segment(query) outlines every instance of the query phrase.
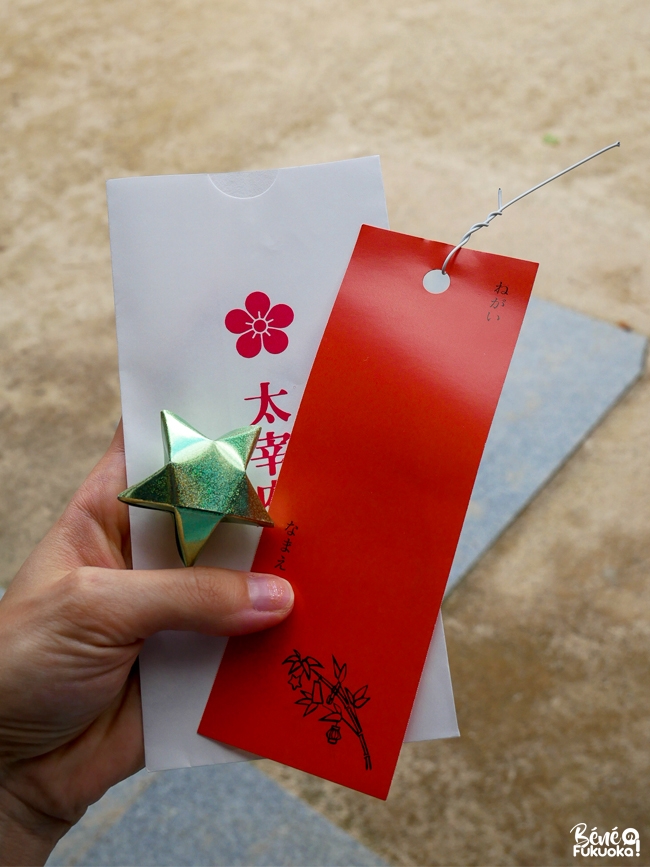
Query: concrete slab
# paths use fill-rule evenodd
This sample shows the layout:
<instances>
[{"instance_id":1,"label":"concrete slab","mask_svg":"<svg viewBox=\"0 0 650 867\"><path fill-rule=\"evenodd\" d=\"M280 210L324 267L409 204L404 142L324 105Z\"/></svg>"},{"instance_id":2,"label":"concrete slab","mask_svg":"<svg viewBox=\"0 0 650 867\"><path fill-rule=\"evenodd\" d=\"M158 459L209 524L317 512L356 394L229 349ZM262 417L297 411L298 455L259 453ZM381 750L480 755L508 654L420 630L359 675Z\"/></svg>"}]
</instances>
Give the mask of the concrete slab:
<instances>
[{"instance_id":1,"label":"concrete slab","mask_svg":"<svg viewBox=\"0 0 650 867\"><path fill-rule=\"evenodd\" d=\"M642 373L647 343L644 336L540 299L532 298L504 387L480 467L449 579L447 594L488 549Z\"/></svg>"},{"instance_id":2,"label":"concrete slab","mask_svg":"<svg viewBox=\"0 0 650 867\"><path fill-rule=\"evenodd\" d=\"M233 764L148 774L144 772L110 791L59 844L47 862L50 867L61 865L171 865L256 865L286 865L348 867L383 867L383 860L248 764ZM126 809L119 810L120 801Z\"/></svg>"}]
</instances>

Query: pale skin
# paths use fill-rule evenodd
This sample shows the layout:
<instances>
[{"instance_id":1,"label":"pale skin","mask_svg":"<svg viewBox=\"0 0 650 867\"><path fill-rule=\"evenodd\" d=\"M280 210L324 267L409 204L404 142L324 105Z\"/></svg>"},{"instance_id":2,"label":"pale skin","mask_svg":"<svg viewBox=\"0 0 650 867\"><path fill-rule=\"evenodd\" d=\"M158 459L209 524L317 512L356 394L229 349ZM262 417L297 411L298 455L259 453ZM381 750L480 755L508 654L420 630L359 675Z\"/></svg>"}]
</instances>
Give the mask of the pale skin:
<instances>
[{"instance_id":1,"label":"pale skin","mask_svg":"<svg viewBox=\"0 0 650 867\"><path fill-rule=\"evenodd\" d=\"M282 621L294 605L292 588L283 578L202 567L149 571L131 570L128 509L116 497L126 486L121 424L105 456L78 490L62 517L28 558L0 603L0 865L42 865L58 840L108 788L143 767L144 755L137 656L145 638L162 629L192 630L212 635L234 635L265 629Z\"/></svg>"}]
</instances>

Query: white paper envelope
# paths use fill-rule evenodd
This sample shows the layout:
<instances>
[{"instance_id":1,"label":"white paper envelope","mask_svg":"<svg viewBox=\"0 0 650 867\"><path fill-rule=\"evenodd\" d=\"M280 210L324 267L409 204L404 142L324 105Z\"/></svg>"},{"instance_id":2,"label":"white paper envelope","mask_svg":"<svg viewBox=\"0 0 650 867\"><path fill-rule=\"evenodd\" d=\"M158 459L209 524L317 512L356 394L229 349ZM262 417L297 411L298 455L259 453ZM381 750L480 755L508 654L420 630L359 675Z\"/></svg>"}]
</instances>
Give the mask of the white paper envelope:
<instances>
[{"instance_id":1,"label":"white paper envelope","mask_svg":"<svg viewBox=\"0 0 650 867\"><path fill-rule=\"evenodd\" d=\"M370 157L320 165L259 172L151 177L110 180L107 185L128 484L134 484L163 466L160 410L171 410L208 437L215 438L237 427L258 423L263 429L248 472L262 499L269 502L316 351L362 223L388 228L379 158ZM146 761L151 770L235 761L249 756L195 734L227 641L192 633L164 632L147 641L140 657ZM458 732L442 624L438 620L407 734L407 741L456 736ZM171 517L160 511L130 509L134 568L180 567ZM250 569L261 531L255 527L221 523L200 555L199 564Z\"/></svg>"}]
</instances>

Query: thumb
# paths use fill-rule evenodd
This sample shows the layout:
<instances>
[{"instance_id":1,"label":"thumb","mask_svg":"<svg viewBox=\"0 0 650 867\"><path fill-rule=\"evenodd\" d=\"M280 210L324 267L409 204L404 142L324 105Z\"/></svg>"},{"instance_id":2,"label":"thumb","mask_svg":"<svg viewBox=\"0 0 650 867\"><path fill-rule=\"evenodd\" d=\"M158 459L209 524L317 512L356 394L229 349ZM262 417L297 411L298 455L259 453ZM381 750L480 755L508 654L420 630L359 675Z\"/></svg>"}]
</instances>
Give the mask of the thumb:
<instances>
[{"instance_id":1,"label":"thumb","mask_svg":"<svg viewBox=\"0 0 650 867\"><path fill-rule=\"evenodd\" d=\"M87 628L98 637L115 645L131 644L162 630L187 630L216 635L234 635L257 631L273 626L285 619L293 607L294 595L290 583L279 576L205 567L156 570L118 570L90 567L80 567L61 580L60 589L73 609L68 614L72 622Z\"/></svg>"}]
</instances>

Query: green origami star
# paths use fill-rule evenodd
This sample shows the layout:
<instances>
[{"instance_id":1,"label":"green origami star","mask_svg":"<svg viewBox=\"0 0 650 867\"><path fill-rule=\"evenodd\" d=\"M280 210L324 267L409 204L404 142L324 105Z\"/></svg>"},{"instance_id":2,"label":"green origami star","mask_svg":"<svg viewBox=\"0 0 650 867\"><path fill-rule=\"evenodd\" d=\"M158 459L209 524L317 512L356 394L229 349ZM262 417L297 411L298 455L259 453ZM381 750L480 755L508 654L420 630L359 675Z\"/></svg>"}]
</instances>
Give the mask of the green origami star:
<instances>
[{"instance_id":1,"label":"green origami star","mask_svg":"<svg viewBox=\"0 0 650 867\"><path fill-rule=\"evenodd\" d=\"M273 523L247 477L246 469L261 431L261 427L247 427L234 430L214 441L205 437L172 412L162 410L161 419L165 457L165 466L152 475L121 493L118 498L129 505L172 512L175 519L177 547L184 564L190 567L216 527L223 520L272 527Z\"/></svg>"}]
</instances>

